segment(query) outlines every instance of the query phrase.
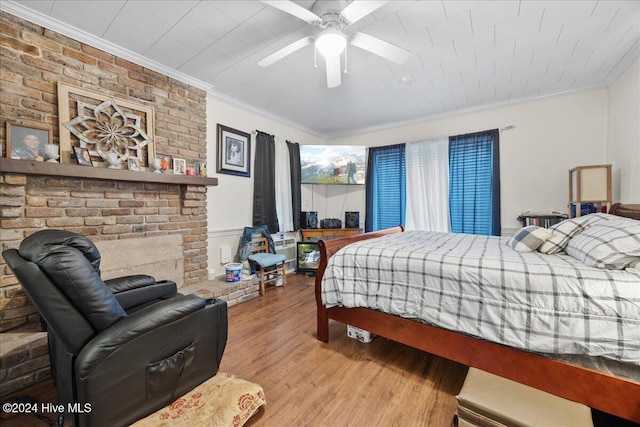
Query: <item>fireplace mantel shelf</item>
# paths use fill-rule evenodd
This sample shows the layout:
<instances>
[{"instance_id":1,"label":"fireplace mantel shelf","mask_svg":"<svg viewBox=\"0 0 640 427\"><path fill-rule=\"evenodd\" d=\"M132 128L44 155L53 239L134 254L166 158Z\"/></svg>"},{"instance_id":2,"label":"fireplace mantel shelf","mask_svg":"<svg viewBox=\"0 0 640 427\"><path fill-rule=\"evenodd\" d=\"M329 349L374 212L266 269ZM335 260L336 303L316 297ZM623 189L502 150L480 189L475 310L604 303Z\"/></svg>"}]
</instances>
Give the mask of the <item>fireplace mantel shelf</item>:
<instances>
[{"instance_id":1,"label":"fireplace mantel shelf","mask_svg":"<svg viewBox=\"0 0 640 427\"><path fill-rule=\"evenodd\" d=\"M66 164L42 162L29 160L24 160L0 158L0 172L7 173L15 173L33 175L42 175L94 179L120 181L155 183L182 185L211 186L218 186L218 178L175 174L158 173L142 171L135 171L97 167L82 166L73 164Z\"/></svg>"}]
</instances>

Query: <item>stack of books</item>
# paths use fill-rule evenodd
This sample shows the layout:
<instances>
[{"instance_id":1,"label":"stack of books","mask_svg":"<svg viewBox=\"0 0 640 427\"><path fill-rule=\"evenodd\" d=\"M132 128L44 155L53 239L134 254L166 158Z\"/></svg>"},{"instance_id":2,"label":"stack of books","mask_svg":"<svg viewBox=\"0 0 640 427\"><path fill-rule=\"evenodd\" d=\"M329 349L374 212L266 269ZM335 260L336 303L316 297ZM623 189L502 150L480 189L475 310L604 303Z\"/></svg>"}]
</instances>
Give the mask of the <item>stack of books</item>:
<instances>
[{"instance_id":1,"label":"stack of books","mask_svg":"<svg viewBox=\"0 0 640 427\"><path fill-rule=\"evenodd\" d=\"M558 212L542 213L532 213L528 212L519 215L517 219L523 226L527 226L534 225L547 228L564 220L568 218L568 215L563 213Z\"/></svg>"}]
</instances>

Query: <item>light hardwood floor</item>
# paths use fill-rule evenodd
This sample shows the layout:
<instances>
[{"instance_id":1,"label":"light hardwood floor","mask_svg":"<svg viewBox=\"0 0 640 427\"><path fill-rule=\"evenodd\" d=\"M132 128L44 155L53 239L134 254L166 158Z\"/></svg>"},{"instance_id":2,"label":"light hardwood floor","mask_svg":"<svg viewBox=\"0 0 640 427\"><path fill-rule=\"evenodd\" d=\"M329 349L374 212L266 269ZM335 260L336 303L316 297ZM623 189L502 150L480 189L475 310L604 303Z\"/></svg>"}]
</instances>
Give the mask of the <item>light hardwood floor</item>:
<instances>
[{"instance_id":1,"label":"light hardwood floor","mask_svg":"<svg viewBox=\"0 0 640 427\"><path fill-rule=\"evenodd\" d=\"M329 344L323 343L315 339L315 307L313 278L300 275L289 275L286 288L269 289L263 297L229 308L229 338L220 369L261 385L264 389L267 402L266 407L253 417L247 425L256 426L450 426L456 407L455 394L459 392L468 368L464 366L379 337L366 345L346 336L346 326L336 322L331 323ZM31 394L40 401L55 401L55 391L50 379L15 394ZM32 416L9 420L6 426L41 426L43 422Z\"/></svg>"}]
</instances>

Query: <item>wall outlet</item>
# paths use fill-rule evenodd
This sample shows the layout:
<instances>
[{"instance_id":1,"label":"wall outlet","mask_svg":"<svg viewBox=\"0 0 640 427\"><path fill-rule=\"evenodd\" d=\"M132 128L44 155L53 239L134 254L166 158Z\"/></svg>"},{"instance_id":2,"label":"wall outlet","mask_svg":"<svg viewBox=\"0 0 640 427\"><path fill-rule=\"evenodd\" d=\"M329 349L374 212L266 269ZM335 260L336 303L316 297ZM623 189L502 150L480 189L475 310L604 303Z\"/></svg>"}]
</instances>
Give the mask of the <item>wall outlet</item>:
<instances>
[{"instance_id":1,"label":"wall outlet","mask_svg":"<svg viewBox=\"0 0 640 427\"><path fill-rule=\"evenodd\" d=\"M226 245L220 247L220 260L222 264L228 263L231 262L231 250L230 246Z\"/></svg>"}]
</instances>

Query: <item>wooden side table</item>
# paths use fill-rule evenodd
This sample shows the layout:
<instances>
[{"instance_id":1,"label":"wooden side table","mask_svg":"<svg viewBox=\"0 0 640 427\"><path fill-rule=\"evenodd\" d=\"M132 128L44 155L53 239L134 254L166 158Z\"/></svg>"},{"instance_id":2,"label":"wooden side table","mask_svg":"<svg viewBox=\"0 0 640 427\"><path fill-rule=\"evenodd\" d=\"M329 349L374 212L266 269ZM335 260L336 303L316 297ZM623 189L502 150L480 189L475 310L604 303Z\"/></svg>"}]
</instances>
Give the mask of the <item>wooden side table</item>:
<instances>
[{"instance_id":1,"label":"wooden side table","mask_svg":"<svg viewBox=\"0 0 640 427\"><path fill-rule=\"evenodd\" d=\"M349 236L357 235L363 233L363 228L351 228L329 229L323 229L319 228L317 229L301 229L302 237L302 241L306 241L309 239L319 239L326 240Z\"/></svg>"}]
</instances>

